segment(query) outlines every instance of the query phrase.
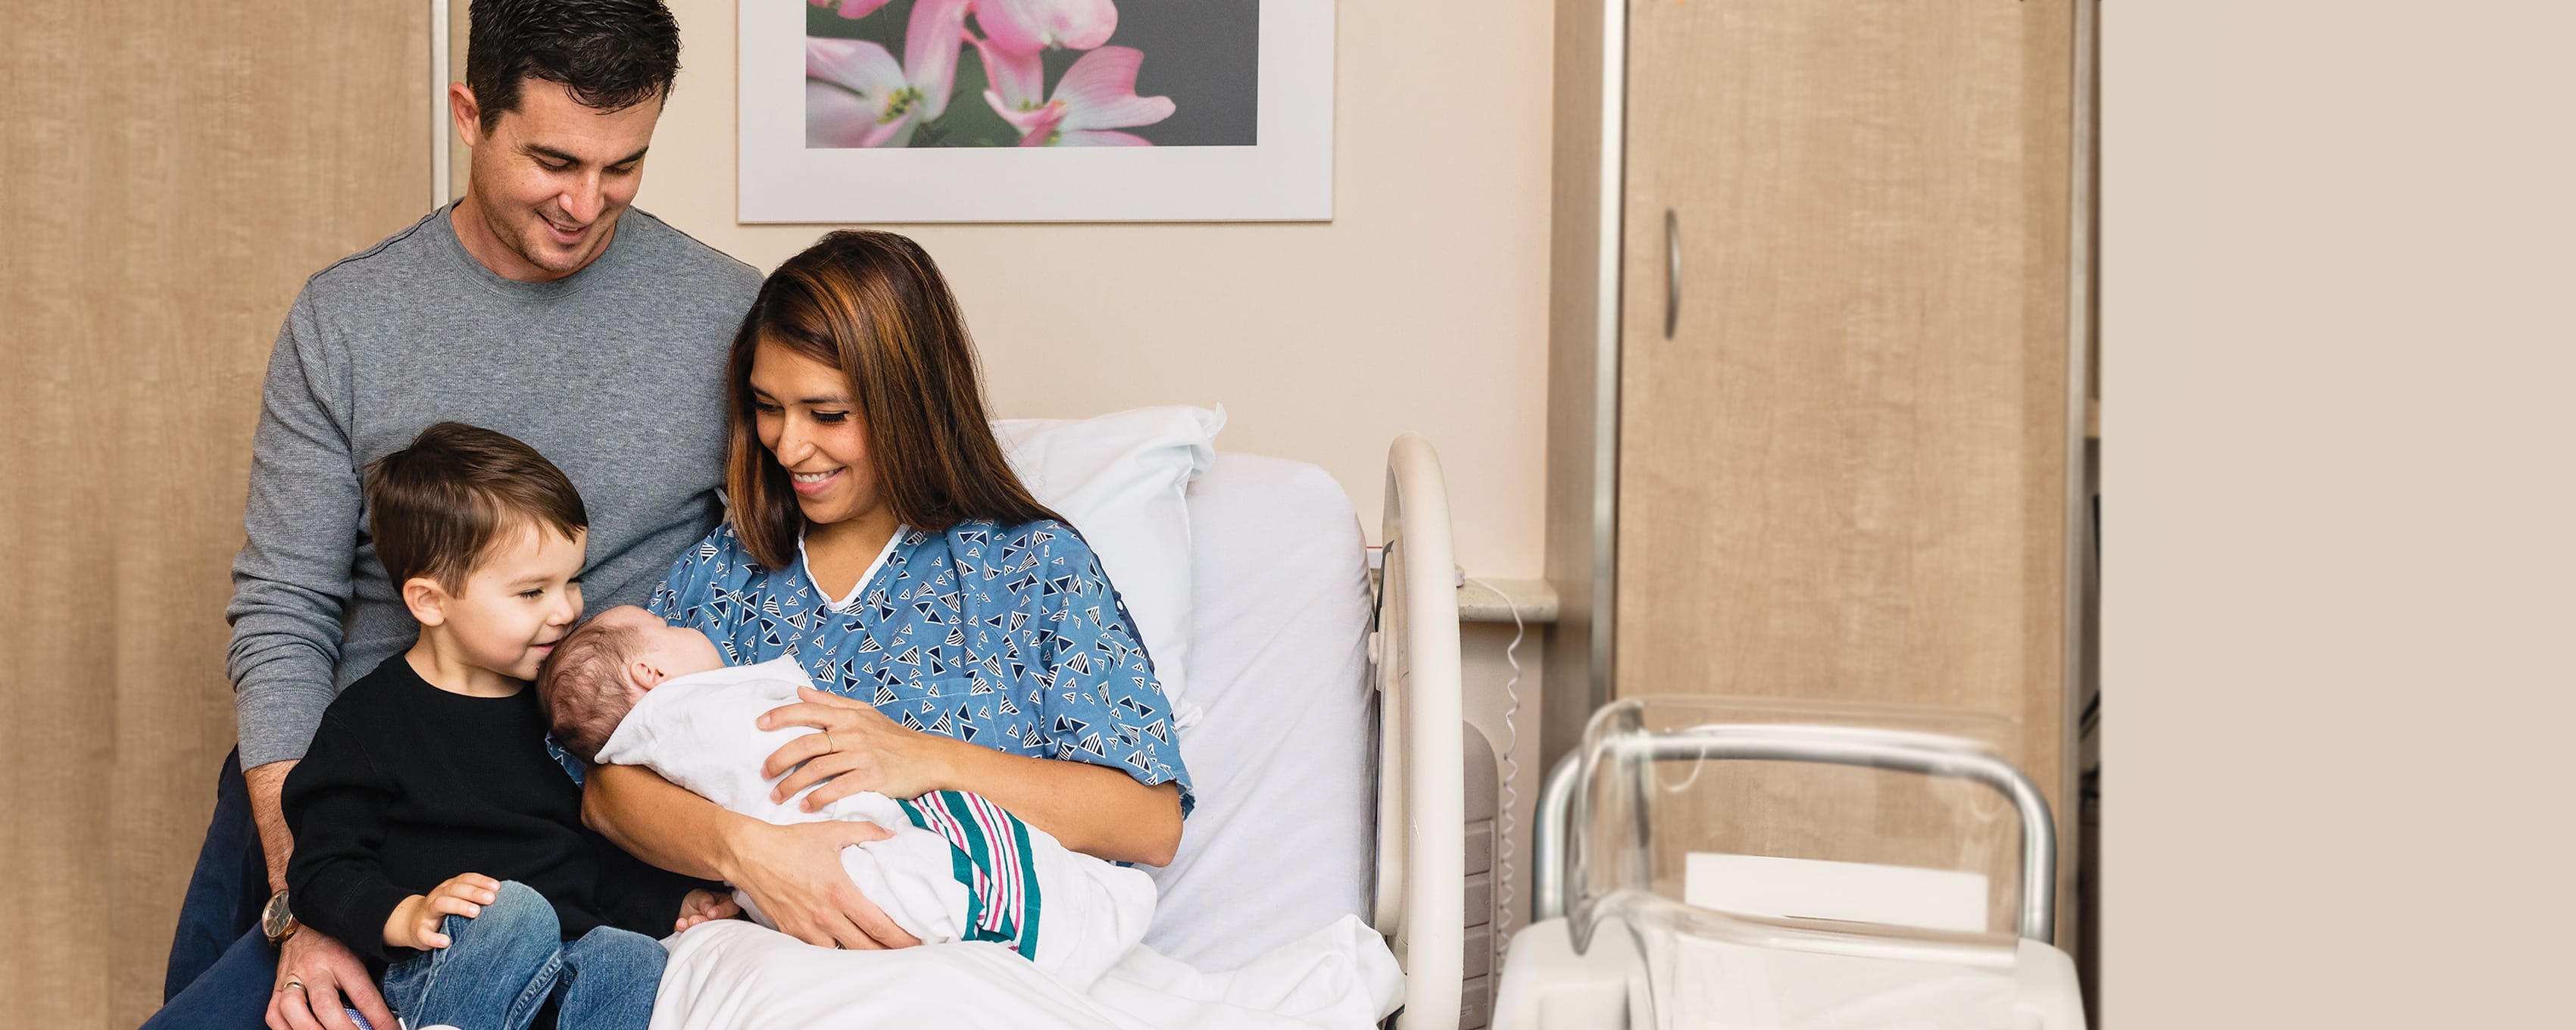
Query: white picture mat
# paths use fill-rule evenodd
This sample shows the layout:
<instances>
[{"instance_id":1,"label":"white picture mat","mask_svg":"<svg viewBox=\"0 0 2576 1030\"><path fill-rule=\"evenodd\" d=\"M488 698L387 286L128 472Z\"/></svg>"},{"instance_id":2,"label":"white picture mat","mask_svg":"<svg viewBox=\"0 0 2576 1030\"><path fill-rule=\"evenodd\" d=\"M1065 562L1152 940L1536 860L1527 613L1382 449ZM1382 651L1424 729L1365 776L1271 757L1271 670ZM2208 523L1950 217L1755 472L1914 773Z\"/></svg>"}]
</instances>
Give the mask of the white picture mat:
<instances>
[{"instance_id":1,"label":"white picture mat","mask_svg":"<svg viewBox=\"0 0 2576 1030\"><path fill-rule=\"evenodd\" d=\"M804 28L808 4L797 0L743 0L739 5L738 220L743 223L1325 220L1332 218L1333 0L1264 0L1259 11L1256 146L808 149L805 145ZM982 96L959 95L951 103L984 103Z\"/></svg>"}]
</instances>

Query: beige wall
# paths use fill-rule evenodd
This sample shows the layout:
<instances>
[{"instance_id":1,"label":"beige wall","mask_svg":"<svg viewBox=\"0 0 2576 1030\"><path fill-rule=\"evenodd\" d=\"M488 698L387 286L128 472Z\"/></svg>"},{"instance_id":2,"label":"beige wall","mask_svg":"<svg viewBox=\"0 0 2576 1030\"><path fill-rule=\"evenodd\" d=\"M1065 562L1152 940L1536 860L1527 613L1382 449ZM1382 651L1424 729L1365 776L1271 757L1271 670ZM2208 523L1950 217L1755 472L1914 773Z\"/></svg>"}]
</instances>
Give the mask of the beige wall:
<instances>
[{"instance_id":1,"label":"beige wall","mask_svg":"<svg viewBox=\"0 0 2576 1030\"><path fill-rule=\"evenodd\" d=\"M1551 6L1543 0L1340 4L1337 29L1335 219L1330 223L1216 224L949 225L901 227L925 243L952 279L983 351L993 401L1005 417L1069 417L1158 403L1224 404L1232 415L1220 447L1316 462L1342 481L1374 537L1387 444L1401 431L1423 432L1441 452L1451 488L1461 564L1482 577L1537 577L1541 562ZM735 223L735 4L726 0L673 0L684 36L683 75L658 131L638 205L764 270L806 246L826 227Z\"/></svg>"},{"instance_id":2,"label":"beige wall","mask_svg":"<svg viewBox=\"0 0 2576 1030\"><path fill-rule=\"evenodd\" d=\"M2106 709L2102 1001L2117 1028L2564 1026L2576 891L2569 888L2569 734L2576 717L2569 628L2576 623L2576 477L2570 477L2576 349L2568 297L2576 275L2568 98L2576 95L2576 10L2566 4L2179 1L2102 4L2102 336L2106 365L2102 678Z\"/></svg>"}]
</instances>

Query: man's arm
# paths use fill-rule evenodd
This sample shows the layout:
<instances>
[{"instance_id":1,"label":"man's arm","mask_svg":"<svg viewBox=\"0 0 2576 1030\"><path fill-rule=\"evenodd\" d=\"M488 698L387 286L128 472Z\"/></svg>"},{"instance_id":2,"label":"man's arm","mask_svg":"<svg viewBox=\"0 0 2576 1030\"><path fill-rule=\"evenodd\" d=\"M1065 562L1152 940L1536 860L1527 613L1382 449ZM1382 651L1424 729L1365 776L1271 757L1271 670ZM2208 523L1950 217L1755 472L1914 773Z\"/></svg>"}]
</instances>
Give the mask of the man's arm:
<instances>
[{"instance_id":1,"label":"man's arm","mask_svg":"<svg viewBox=\"0 0 2576 1030\"><path fill-rule=\"evenodd\" d=\"M252 804L254 821L263 848L270 894L286 888L285 871L293 849L292 837L283 816L281 799L284 781L298 762L292 760L271 763L244 771Z\"/></svg>"},{"instance_id":2,"label":"man's arm","mask_svg":"<svg viewBox=\"0 0 2576 1030\"><path fill-rule=\"evenodd\" d=\"M273 890L282 888L292 842L280 808L280 795L286 774L303 754L331 698L363 507L349 433L350 380L346 355L324 345L307 296L298 298L273 348L263 388L244 518L246 540L233 565L234 594L226 612L232 631L226 669L235 689L241 758Z\"/></svg>"},{"instance_id":3,"label":"man's arm","mask_svg":"<svg viewBox=\"0 0 2576 1030\"><path fill-rule=\"evenodd\" d=\"M254 442L245 520L246 541L233 566L234 595L225 613L233 631L225 665L236 694L240 755L272 892L281 888L293 848L280 801L287 773L302 756L331 698L362 507L349 432L350 381L347 355L325 346L307 296L299 296L272 350ZM391 1015L356 955L320 932L301 932L288 939L279 957L278 984L298 983L302 991L279 990L271 997L270 1020L293 1030L349 1030L342 1004L354 1006L375 1026L393 1026Z\"/></svg>"}]
</instances>

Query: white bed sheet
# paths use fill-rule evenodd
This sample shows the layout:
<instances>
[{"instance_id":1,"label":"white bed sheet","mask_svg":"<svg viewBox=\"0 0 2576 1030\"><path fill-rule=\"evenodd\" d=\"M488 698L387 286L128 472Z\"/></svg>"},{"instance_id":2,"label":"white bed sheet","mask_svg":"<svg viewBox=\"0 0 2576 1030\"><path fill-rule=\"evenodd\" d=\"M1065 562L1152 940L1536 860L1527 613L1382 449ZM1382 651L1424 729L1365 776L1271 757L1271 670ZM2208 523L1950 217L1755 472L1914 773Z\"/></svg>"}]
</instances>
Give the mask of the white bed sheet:
<instances>
[{"instance_id":1,"label":"white bed sheet","mask_svg":"<svg viewBox=\"0 0 2576 1030\"><path fill-rule=\"evenodd\" d=\"M1193 543L1193 693L1206 715L1179 738L1198 798L1174 863L1153 873L1161 903L1145 944L1200 969L1229 969L1348 915L1365 919L1373 884L1374 815L1372 714L1365 639L1372 611L1359 518L1339 484L1317 466L1278 458L1222 453L1187 493Z\"/></svg>"},{"instance_id":2,"label":"white bed sheet","mask_svg":"<svg viewBox=\"0 0 2576 1030\"><path fill-rule=\"evenodd\" d=\"M822 1030L931 1026L949 1030L1367 1030L1400 1004L1403 980L1381 938L1351 916L1290 942L1238 970L1204 974L1139 946L1086 989L1078 992L998 944L979 942L934 945L890 951L844 951L814 947L752 923L729 920L703 924L664 942L671 954L658 994L651 1030Z\"/></svg>"}]
</instances>

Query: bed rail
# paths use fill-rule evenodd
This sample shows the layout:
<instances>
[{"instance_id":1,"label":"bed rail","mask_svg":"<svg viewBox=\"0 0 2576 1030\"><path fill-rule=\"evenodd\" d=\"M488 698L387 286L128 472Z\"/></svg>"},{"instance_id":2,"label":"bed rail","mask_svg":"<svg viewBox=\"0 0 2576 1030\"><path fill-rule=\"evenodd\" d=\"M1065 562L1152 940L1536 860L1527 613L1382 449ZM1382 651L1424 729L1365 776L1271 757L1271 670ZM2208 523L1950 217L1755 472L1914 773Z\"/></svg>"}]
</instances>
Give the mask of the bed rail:
<instances>
[{"instance_id":1,"label":"bed rail","mask_svg":"<svg viewBox=\"0 0 2576 1030\"><path fill-rule=\"evenodd\" d=\"M1404 1030L1455 1030L1460 1016L1464 952L1464 826L1461 663L1455 563L1445 482L1436 453L1423 437L1407 433L1394 441L1389 454L1383 529L1385 553L1372 648L1374 685L1379 693L1378 854L1374 926L1387 937L1406 976L1404 1006L1395 1023Z\"/></svg>"}]
</instances>

